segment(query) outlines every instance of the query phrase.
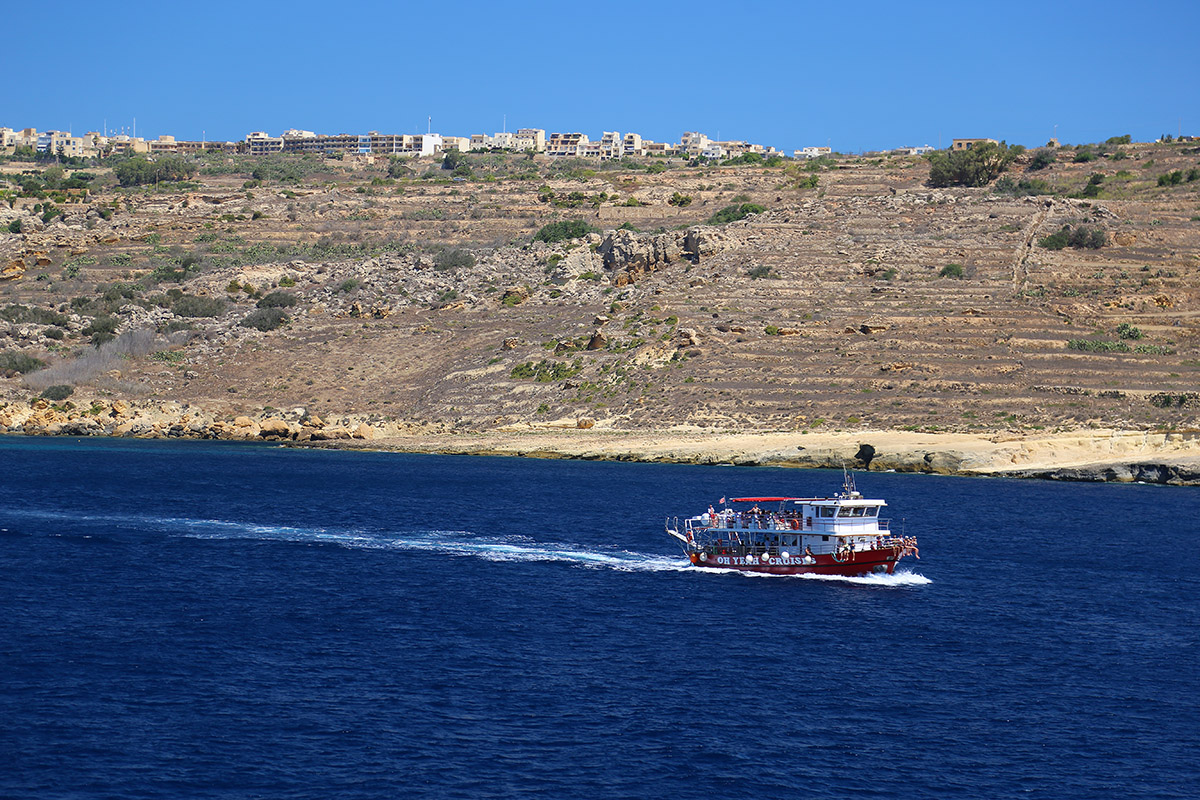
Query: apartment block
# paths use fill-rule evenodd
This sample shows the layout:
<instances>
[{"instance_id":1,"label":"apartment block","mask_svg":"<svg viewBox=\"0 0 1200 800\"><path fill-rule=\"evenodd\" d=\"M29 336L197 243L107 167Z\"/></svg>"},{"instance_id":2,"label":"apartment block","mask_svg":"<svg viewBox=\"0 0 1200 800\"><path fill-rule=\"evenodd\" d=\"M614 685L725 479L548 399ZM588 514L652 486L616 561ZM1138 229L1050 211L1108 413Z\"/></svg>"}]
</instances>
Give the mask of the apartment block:
<instances>
[{"instance_id":1,"label":"apartment block","mask_svg":"<svg viewBox=\"0 0 1200 800\"><path fill-rule=\"evenodd\" d=\"M283 151L284 139L282 136L278 137L271 137L267 133L259 131L248 134L245 139L250 154L256 156L260 156Z\"/></svg>"},{"instance_id":2,"label":"apartment block","mask_svg":"<svg viewBox=\"0 0 1200 800\"><path fill-rule=\"evenodd\" d=\"M84 153L84 137L74 137L69 133L58 131L48 131L37 135L36 148L38 152L47 152L72 157L82 157Z\"/></svg>"},{"instance_id":3,"label":"apartment block","mask_svg":"<svg viewBox=\"0 0 1200 800\"><path fill-rule=\"evenodd\" d=\"M576 156L580 155L580 150L590 142L587 134L577 133L552 133L547 140L545 153L551 157Z\"/></svg>"},{"instance_id":4,"label":"apartment block","mask_svg":"<svg viewBox=\"0 0 1200 800\"><path fill-rule=\"evenodd\" d=\"M515 142L515 149L523 151L528 150L532 150L539 153L545 151L547 147L545 130L541 129L526 128L522 128L517 131Z\"/></svg>"},{"instance_id":5,"label":"apartment block","mask_svg":"<svg viewBox=\"0 0 1200 800\"><path fill-rule=\"evenodd\" d=\"M643 154L650 156L668 156L678 154L678 149L675 145L668 143L662 143L645 140L643 140Z\"/></svg>"},{"instance_id":6,"label":"apartment block","mask_svg":"<svg viewBox=\"0 0 1200 800\"><path fill-rule=\"evenodd\" d=\"M690 156L700 156L710 144L710 140L708 136L702 133L696 132L685 132L682 137L678 149Z\"/></svg>"}]
</instances>

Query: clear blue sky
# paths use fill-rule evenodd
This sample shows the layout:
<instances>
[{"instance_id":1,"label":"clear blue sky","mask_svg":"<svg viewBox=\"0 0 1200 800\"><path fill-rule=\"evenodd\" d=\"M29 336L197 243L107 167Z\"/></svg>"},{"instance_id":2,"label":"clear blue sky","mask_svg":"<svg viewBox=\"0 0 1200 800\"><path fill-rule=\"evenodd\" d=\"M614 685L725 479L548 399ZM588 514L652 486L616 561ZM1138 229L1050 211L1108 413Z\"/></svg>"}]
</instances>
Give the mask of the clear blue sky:
<instances>
[{"instance_id":1,"label":"clear blue sky","mask_svg":"<svg viewBox=\"0 0 1200 800\"><path fill-rule=\"evenodd\" d=\"M73 0L51 6L20 2L5 10L7 79L0 83L0 127L87 130L132 128L141 136L238 140L250 131L298 128L323 133L422 133L430 116L436 133L464 135L525 127L599 135L604 130L633 131L655 141L676 141L686 129L790 149L827 143L843 153L924 144L948 146L951 138L988 136L1030 146L1043 144L1056 130L1063 143L1091 142L1126 133L1141 141L1176 132L1200 134L1200 3L1034 2L762 2L508 3L251 2L158 3L111 7Z\"/></svg>"}]
</instances>

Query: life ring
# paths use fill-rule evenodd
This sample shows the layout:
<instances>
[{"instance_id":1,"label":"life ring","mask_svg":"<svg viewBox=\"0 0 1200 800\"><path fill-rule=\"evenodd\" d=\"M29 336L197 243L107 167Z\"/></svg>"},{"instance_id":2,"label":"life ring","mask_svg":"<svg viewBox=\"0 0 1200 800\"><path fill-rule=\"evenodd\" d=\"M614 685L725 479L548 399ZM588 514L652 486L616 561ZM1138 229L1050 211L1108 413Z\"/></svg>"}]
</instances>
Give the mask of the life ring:
<instances>
[{"instance_id":1,"label":"life ring","mask_svg":"<svg viewBox=\"0 0 1200 800\"><path fill-rule=\"evenodd\" d=\"M800 520L797 518L793 518L791 521L791 528L794 530L800 530Z\"/></svg>"},{"instance_id":2,"label":"life ring","mask_svg":"<svg viewBox=\"0 0 1200 800\"><path fill-rule=\"evenodd\" d=\"M707 561L709 555L705 552L701 552L699 555L699 560L702 561Z\"/></svg>"}]
</instances>

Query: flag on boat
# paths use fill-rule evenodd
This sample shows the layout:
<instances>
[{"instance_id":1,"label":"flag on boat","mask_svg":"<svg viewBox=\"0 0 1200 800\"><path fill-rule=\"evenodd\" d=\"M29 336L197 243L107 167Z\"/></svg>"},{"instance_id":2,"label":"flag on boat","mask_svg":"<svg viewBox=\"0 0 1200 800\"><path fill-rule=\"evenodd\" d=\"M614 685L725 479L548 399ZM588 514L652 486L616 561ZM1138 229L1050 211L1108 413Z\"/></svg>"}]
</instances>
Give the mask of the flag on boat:
<instances>
[{"instance_id":1,"label":"flag on boat","mask_svg":"<svg viewBox=\"0 0 1200 800\"><path fill-rule=\"evenodd\" d=\"M726 502L726 497L724 496L719 500L720 504L725 504Z\"/></svg>"}]
</instances>

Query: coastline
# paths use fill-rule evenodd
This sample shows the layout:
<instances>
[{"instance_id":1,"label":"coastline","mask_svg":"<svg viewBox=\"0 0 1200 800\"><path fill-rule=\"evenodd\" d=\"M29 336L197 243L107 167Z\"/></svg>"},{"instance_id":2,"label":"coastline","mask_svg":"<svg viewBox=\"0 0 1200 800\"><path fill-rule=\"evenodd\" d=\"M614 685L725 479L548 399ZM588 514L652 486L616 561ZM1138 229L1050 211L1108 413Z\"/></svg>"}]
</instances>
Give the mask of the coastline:
<instances>
[{"instance_id":1,"label":"coastline","mask_svg":"<svg viewBox=\"0 0 1200 800\"><path fill-rule=\"evenodd\" d=\"M1092 482L1141 482L1174 485L1200 485L1200 433L1179 434L1090 429L1030 436L1012 433L963 434L873 430L825 433L781 432L709 432L670 430L649 431L536 429L387 436L367 441L320 442L317 446L452 455L479 455L743 466L767 466L797 468L841 468L967 476L1031 478Z\"/></svg>"},{"instance_id":2,"label":"coastline","mask_svg":"<svg viewBox=\"0 0 1200 800\"><path fill-rule=\"evenodd\" d=\"M355 415L322 420L301 410L230 418L197 406L177 403L145 404L95 398L57 407L43 400L0 403L0 432L17 435L270 441L291 446L456 455L505 456L744 466L852 469L971 476L1013 477L1096 482L1142 482L1172 485L1200 485L1200 431L1156 432L1093 428L1030 433L1003 431L966 433L877 430L827 431L738 431L679 426L656 429L619 429L585 420L513 425L485 430L458 430L442 425L391 420Z\"/></svg>"}]
</instances>

